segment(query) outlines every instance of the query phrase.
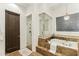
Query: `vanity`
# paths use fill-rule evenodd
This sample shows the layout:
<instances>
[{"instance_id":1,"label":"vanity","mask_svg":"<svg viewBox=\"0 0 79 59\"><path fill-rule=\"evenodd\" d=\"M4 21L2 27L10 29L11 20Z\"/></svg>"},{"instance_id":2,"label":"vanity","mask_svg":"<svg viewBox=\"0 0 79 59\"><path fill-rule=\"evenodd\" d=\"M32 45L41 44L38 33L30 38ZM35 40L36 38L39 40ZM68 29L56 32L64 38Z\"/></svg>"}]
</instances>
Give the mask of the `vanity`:
<instances>
[{"instance_id":1,"label":"vanity","mask_svg":"<svg viewBox=\"0 0 79 59\"><path fill-rule=\"evenodd\" d=\"M78 41L79 43L79 37L75 36L61 35L55 35L53 36L52 36L44 38L37 38L39 39L38 42L38 46L36 47L36 51L46 56L78 56L79 54L79 46L78 48L79 44Z\"/></svg>"}]
</instances>

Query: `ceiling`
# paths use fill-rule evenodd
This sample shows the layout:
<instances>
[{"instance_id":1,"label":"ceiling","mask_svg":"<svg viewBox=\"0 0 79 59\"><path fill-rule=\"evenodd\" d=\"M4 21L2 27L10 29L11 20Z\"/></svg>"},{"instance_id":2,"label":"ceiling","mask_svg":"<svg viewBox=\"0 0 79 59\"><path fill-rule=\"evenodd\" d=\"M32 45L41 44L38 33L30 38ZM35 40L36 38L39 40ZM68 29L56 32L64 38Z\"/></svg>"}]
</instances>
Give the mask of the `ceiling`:
<instances>
[{"instance_id":1,"label":"ceiling","mask_svg":"<svg viewBox=\"0 0 79 59\"><path fill-rule=\"evenodd\" d=\"M32 6L37 5L39 7L44 7L45 6L50 9L50 8L54 8L60 5L60 3L16 3L16 4L25 9L28 9L30 7L34 7Z\"/></svg>"},{"instance_id":2,"label":"ceiling","mask_svg":"<svg viewBox=\"0 0 79 59\"><path fill-rule=\"evenodd\" d=\"M29 3L15 3L18 5L24 8L27 8L31 6L33 4Z\"/></svg>"},{"instance_id":3,"label":"ceiling","mask_svg":"<svg viewBox=\"0 0 79 59\"><path fill-rule=\"evenodd\" d=\"M27 9L33 5L30 3L17 3L15 4L25 9Z\"/></svg>"}]
</instances>

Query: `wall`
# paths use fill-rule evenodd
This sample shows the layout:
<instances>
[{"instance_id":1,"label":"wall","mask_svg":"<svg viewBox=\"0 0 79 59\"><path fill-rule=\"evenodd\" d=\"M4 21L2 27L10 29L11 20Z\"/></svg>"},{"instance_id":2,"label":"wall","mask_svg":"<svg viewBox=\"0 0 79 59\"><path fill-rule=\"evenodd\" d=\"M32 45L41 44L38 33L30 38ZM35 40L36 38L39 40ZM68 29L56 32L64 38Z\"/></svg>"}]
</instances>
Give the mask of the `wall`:
<instances>
[{"instance_id":1,"label":"wall","mask_svg":"<svg viewBox=\"0 0 79 59\"><path fill-rule=\"evenodd\" d=\"M5 10L7 10L20 14L20 49L25 48L26 47L26 43L25 45L26 41L25 37L26 38L25 32L24 32L26 27L25 26L25 14L22 12L24 12L20 7L15 5L16 4L0 4L0 55L5 55Z\"/></svg>"}]
</instances>

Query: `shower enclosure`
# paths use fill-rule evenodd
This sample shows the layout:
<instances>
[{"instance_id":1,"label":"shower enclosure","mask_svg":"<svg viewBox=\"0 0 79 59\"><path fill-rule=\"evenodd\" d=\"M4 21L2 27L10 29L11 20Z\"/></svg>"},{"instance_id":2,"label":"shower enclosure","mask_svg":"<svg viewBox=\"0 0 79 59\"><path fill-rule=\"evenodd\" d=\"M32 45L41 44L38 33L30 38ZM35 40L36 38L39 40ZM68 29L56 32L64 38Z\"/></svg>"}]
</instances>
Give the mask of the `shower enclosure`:
<instances>
[{"instance_id":1,"label":"shower enclosure","mask_svg":"<svg viewBox=\"0 0 79 59\"><path fill-rule=\"evenodd\" d=\"M51 33L52 23L52 16L51 18L48 14L44 13L40 13L42 14L39 14L40 24L39 25L40 29L39 33L40 31L39 35L40 34L39 36L41 37L45 37L45 36L50 34Z\"/></svg>"},{"instance_id":2,"label":"shower enclosure","mask_svg":"<svg viewBox=\"0 0 79 59\"><path fill-rule=\"evenodd\" d=\"M32 50L32 15L28 15L27 18L27 48L31 50Z\"/></svg>"}]
</instances>

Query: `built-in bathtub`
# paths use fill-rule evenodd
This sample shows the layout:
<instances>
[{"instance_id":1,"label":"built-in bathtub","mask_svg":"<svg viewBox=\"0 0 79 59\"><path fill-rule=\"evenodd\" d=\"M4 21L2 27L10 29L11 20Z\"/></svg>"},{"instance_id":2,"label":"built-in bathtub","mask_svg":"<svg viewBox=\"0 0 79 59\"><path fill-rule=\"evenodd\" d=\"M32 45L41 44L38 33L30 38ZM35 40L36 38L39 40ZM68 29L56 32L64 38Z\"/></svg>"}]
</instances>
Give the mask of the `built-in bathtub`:
<instances>
[{"instance_id":1,"label":"built-in bathtub","mask_svg":"<svg viewBox=\"0 0 79 59\"><path fill-rule=\"evenodd\" d=\"M78 42L69 41L56 39L51 39L49 42L50 46L50 50L49 51L53 53L56 53L57 46L61 46L66 47L72 49L78 50Z\"/></svg>"}]
</instances>

